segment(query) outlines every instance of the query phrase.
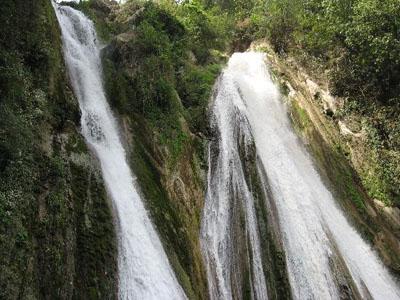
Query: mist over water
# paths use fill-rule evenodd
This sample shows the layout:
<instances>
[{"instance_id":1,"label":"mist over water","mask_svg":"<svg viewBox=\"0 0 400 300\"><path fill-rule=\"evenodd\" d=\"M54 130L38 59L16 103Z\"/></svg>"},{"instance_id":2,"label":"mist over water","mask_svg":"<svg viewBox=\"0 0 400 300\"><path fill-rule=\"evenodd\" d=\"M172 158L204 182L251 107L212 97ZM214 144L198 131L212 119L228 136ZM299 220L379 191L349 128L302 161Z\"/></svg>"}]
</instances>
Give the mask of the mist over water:
<instances>
[{"instance_id":1,"label":"mist over water","mask_svg":"<svg viewBox=\"0 0 400 300\"><path fill-rule=\"evenodd\" d=\"M95 30L93 24L84 14L69 7L57 5L53 3L62 31L64 54L74 92L79 101L82 116L81 120L82 132L88 144L98 157L106 186L112 201L117 219L119 286L119 299L186 299L185 294L178 282L170 265L159 238L144 206L143 202L134 186L134 179L126 159L126 155L118 133L118 127L106 99L102 81L102 68L99 49Z\"/></svg>"},{"instance_id":2,"label":"mist over water","mask_svg":"<svg viewBox=\"0 0 400 300\"><path fill-rule=\"evenodd\" d=\"M212 111L212 126L216 132L216 141L211 141L211 147L216 144L218 151L217 158L210 155L210 168L208 176L208 189L204 211L201 236L203 254L206 265L211 298L216 299L232 299L232 275L228 271L235 262L234 256L236 244L232 242L232 209L234 195L240 194L246 213L246 229L250 237L254 270L253 287L259 290L252 295L257 299L266 299L265 281L262 270L267 266L261 260L259 252L259 232L257 232L253 201L243 174L241 159L237 144L239 133L248 141L254 141L258 157L258 168L263 171L260 176L270 191L277 211L280 233L284 248L292 295L296 299L338 299L347 295L365 299L400 299L399 283L392 277L377 255L350 224L319 176L312 161L292 129L286 109L264 63L264 54L248 52L234 54L217 84Z\"/></svg>"}]
</instances>

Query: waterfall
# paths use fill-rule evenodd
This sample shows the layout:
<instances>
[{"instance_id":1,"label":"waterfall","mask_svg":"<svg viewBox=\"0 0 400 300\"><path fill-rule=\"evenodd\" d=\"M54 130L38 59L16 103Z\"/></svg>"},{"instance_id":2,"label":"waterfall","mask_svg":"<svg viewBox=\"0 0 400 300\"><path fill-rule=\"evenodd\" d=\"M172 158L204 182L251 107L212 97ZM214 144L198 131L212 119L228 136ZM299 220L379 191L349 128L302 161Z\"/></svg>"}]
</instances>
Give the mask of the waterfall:
<instances>
[{"instance_id":1,"label":"waterfall","mask_svg":"<svg viewBox=\"0 0 400 300\"><path fill-rule=\"evenodd\" d=\"M252 250L251 257L253 261L253 285L258 291L253 291L253 298L266 299L262 269L267 266L259 258L258 236L253 201L244 177L238 149L238 134L244 135L244 141L254 141L257 154L257 167L261 180L268 189L270 197L276 210L280 234L285 252L287 269L293 299L334 299L345 298L400 299L400 284L392 277L377 255L350 224L333 197L322 181L305 149L292 129L286 109L264 63L264 54L250 52L234 54L217 84L212 109L212 126L215 130L216 137L210 144L210 164L208 179L208 189L202 223L201 237L203 254L206 265L211 298L216 299L231 299L235 283L229 270L237 259L234 255L237 244L232 242L234 238L231 226L235 202L235 194L239 194L245 208L245 224Z\"/></svg>"},{"instance_id":2,"label":"waterfall","mask_svg":"<svg viewBox=\"0 0 400 300\"><path fill-rule=\"evenodd\" d=\"M55 10L62 32L63 45L65 59L73 89L80 104L82 133L87 143L99 159L104 180L114 208L117 220L119 284L119 299L185 299L186 297L176 278L157 234L134 184L134 179L126 159L126 155L118 133L118 127L106 99L102 81L102 67L99 49L95 30L92 22L82 13L69 7L54 5Z\"/></svg>"},{"instance_id":3,"label":"waterfall","mask_svg":"<svg viewBox=\"0 0 400 300\"><path fill-rule=\"evenodd\" d=\"M255 213L254 199L245 177L245 172L241 160L241 151L249 151L248 147L252 142L249 123L244 115L240 93L238 93L234 80L228 69L221 77L217 86L212 118L212 126L218 133L218 139L209 146L217 149L216 157L211 156L215 151L209 150L209 162L208 185L201 229L201 244L207 270L210 295L210 299L224 299L241 298L244 294L241 273L241 261L245 255L251 276L251 295L257 299L267 299L267 290L261 258L260 241L257 220ZM237 236L242 234L238 218L243 213L245 228L244 241L238 240ZM244 244L245 251L237 249L239 244Z\"/></svg>"}]
</instances>

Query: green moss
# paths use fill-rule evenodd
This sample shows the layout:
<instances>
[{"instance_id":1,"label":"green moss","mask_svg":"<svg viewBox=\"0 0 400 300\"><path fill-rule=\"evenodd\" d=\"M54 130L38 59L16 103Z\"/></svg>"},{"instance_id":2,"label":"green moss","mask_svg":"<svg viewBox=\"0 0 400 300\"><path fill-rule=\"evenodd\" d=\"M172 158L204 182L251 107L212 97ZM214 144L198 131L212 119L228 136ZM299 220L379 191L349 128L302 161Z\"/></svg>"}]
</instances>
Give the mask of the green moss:
<instances>
[{"instance_id":1,"label":"green moss","mask_svg":"<svg viewBox=\"0 0 400 300\"><path fill-rule=\"evenodd\" d=\"M363 184L367 191L370 197L373 198L378 199L383 202L387 205L394 205L391 201L387 191L386 182L382 180L382 176L379 176L377 171L372 168L365 172L365 174L361 174L361 176Z\"/></svg>"},{"instance_id":2,"label":"green moss","mask_svg":"<svg viewBox=\"0 0 400 300\"><path fill-rule=\"evenodd\" d=\"M275 236L273 227L276 226L270 218L275 213L272 211L267 211L267 201L270 201L268 191L267 175L260 169L257 166L256 150L254 145L245 151L241 144L241 157L245 164L246 181L254 198L254 204L260 237L264 275L266 280L269 299L291 299L291 290L288 277L284 250L281 245L279 238Z\"/></svg>"},{"instance_id":3,"label":"green moss","mask_svg":"<svg viewBox=\"0 0 400 300\"><path fill-rule=\"evenodd\" d=\"M307 113L296 101L292 101L291 103L291 107L295 116L294 117L296 120L295 125L298 126L301 131L306 130L311 126L312 126L312 123Z\"/></svg>"},{"instance_id":4,"label":"green moss","mask_svg":"<svg viewBox=\"0 0 400 300\"><path fill-rule=\"evenodd\" d=\"M315 128L306 111L300 107L297 101L291 101L291 116L295 127L302 135L306 137L310 145L311 150L316 158L318 165L331 181L335 187L334 190L338 192L340 197L345 204L347 201L351 201L361 213L365 211L364 197L360 183L354 171L347 162L346 156L346 152L340 144L337 144L333 147L327 144Z\"/></svg>"},{"instance_id":5,"label":"green moss","mask_svg":"<svg viewBox=\"0 0 400 300\"><path fill-rule=\"evenodd\" d=\"M82 166L72 164L71 166L72 182L71 181L73 197L76 199L75 214L76 218L77 230L75 269L80 278L75 283L74 298L79 299L116 299L116 290L117 282L116 273L117 263L116 258L117 248L113 220L110 208L106 199L107 195L101 180L100 174L94 169L88 169Z\"/></svg>"},{"instance_id":6,"label":"green moss","mask_svg":"<svg viewBox=\"0 0 400 300\"><path fill-rule=\"evenodd\" d=\"M267 281L267 285L269 293L271 299L290 299L291 291L287 271L286 260L284 252L278 241L273 237L272 228L270 228L265 224L261 224L263 219L265 223L268 219L268 215L262 202L261 198L259 198L256 205L256 208L259 213L257 217L260 222L259 226L261 235L261 243L263 251L264 270ZM259 191L259 196L264 197ZM264 208L263 212L260 208Z\"/></svg>"},{"instance_id":7,"label":"green moss","mask_svg":"<svg viewBox=\"0 0 400 300\"><path fill-rule=\"evenodd\" d=\"M157 228L171 263L183 287L190 299L204 299L207 294L204 270L202 263L198 238L200 218L203 179L199 170L199 161L203 161L203 141L191 133L207 134L207 107L213 84L220 71L221 67L212 56L203 65L193 59L190 51L192 46L190 30L183 21L170 11L152 2L136 3L131 2L121 10L113 26L120 29L119 33L124 33L123 38L114 39L105 51L103 56L107 96L113 106L130 126L128 141L133 142L130 156L132 167L152 217ZM124 24L117 23L122 19L135 13L137 17ZM203 53L211 53L209 44Z\"/></svg>"},{"instance_id":8,"label":"green moss","mask_svg":"<svg viewBox=\"0 0 400 300\"><path fill-rule=\"evenodd\" d=\"M186 292L189 298L198 300L205 291L198 286L198 282L193 281L192 268L194 263L193 259L191 240L193 237L189 236L189 231L184 225L184 220L187 218L181 208L172 202L165 190L160 173L155 160L159 159L157 154L151 152L152 147L147 143L152 143L151 136L148 131L144 130L143 125L146 124L140 116L136 116L133 126L133 140L135 141L131 155L131 162L140 187L147 201L149 211L159 232L170 261L177 274L178 279Z\"/></svg>"},{"instance_id":9,"label":"green moss","mask_svg":"<svg viewBox=\"0 0 400 300\"><path fill-rule=\"evenodd\" d=\"M169 163L171 166L177 163L177 161L180 157L183 152L183 151L186 146L190 142L189 138L186 133L184 133L180 128L172 132L162 131L161 135L159 139L161 143L167 147L170 151L170 159Z\"/></svg>"},{"instance_id":10,"label":"green moss","mask_svg":"<svg viewBox=\"0 0 400 300\"><path fill-rule=\"evenodd\" d=\"M78 186L75 181L78 176L80 185L89 184L89 175L85 169L81 167L79 174L72 172L71 154L88 153L78 129L79 125L79 111L77 103L68 86L62 54L60 33L51 2L46 0L30 1L19 0L6 2L0 8L0 158L0 268L0 299L72 298L77 285L82 282L82 287L77 295L86 293L88 286L84 284L87 280L83 273L76 272L75 262L78 266L86 266L93 278L98 277L97 288L101 291L101 286L108 287L108 293L113 293L114 272L110 271L108 279L101 275L106 265L115 266L115 261L102 259L102 255L108 251L96 238L85 236L78 232L77 212L76 208L88 201L89 195L77 193ZM109 209L105 207L105 192L101 182L96 180L98 189L90 194L94 197L98 197L97 208L92 208L94 225L98 217L102 223L110 225ZM76 241L84 240L97 253L91 253L89 266L78 260L79 255L86 255L89 249L78 249ZM112 232L104 230L104 237L110 249L114 241ZM107 217L99 218L100 208Z\"/></svg>"},{"instance_id":11,"label":"green moss","mask_svg":"<svg viewBox=\"0 0 400 300\"><path fill-rule=\"evenodd\" d=\"M353 176L350 172L349 168L345 168L347 169L342 169L335 172L337 177L336 178L336 182L340 183L340 187L345 187L344 191L345 197L351 200L355 205L360 212L365 213L365 205L364 200L365 196L361 193L360 188L355 182ZM342 159L346 159L343 157L342 155Z\"/></svg>"},{"instance_id":12,"label":"green moss","mask_svg":"<svg viewBox=\"0 0 400 300\"><path fill-rule=\"evenodd\" d=\"M186 64L184 71L179 74L178 78L179 84L176 88L185 109L184 114L191 131L196 133L200 132L204 133L207 132L208 122L207 109L214 83L222 68L222 64L212 64L204 66L199 66L191 64Z\"/></svg>"}]
</instances>

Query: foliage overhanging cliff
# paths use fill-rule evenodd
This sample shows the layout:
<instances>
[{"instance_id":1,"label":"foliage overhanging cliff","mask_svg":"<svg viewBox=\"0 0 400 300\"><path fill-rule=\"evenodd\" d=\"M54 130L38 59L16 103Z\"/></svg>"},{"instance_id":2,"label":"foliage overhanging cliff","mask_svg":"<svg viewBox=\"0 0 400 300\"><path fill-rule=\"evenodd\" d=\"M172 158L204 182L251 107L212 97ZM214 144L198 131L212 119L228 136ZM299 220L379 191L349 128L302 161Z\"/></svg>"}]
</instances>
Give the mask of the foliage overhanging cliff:
<instances>
[{"instance_id":1,"label":"foliage overhanging cliff","mask_svg":"<svg viewBox=\"0 0 400 300\"><path fill-rule=\"evenodd\" d=\"M399 94L400 90L400 32L399 28L400 6L397 0L347 0L331 1L299 0L291 1L283 0L255 1L249 15L255 37L268 39L277 53L288 61L293 60L317 83L329 89L332 95L339 97L338 110L328 112L332 118L345 122L353 132L364 132L365 140L364 144L365 152L358 161L353 163L370 197L378 199L387 205L399 207L400 203L400 123L398 119L400 108Z\"/></svg>"},{"instance_id":2,"label":"foliage overhanging cliff","mask_svg":"<svg viewBox=\"0 0 400 300\"><path fill-rule=\"evenodd\" d=\"M332 174L332 182L344 187L344 198L349 198L367 234L378 245L380 232L375 221L368 222L369 215L363 201L364 187L370 198L375 198L389 206L400 207L400 124L399 119L400 65L400 6L397 0L342 0L338 1L294 0L224 0L186 1L179 5L172 1L128 1L123 7L109 0L90 0L71 5L82 10L93 19L103 43L104 80L109 100L119 118L131 165L177 277L190 298L203 299L207 297L206 279L198 239L201 212L204 199L207 139L213 135L209 128L207 111L213 85L225 62L227 53L246 50L252 41L265 38L271 43L276 56L309 74L311 79L339 98L337 109L326 108L324 117L339 130L338 120L348 125L350 132L362 132L362 139L342 140L339 146L331 145L322 156L325 169L336 163L342 171ZM49 0L30 1L6 1L0 8L0 298L112 299L116 297L116 247L112 215L97 164L80 135L79 107L69 87L62 56L60 32ZM318 134L303 109L295 106L293 113L296 123L313 138ZM277 270L275 276L281 276L282 286L287 284L281 270ZM394 269L399 271L398 261L387 259ZM328 159L326 153L339 154L333 159ZM290 76L289 72L282 71L277 77ZM309 95L318 103L320 94ZM318 144L315 151L322 151Z\"/></svg>"},{"instance_id":3,"label":"foliage overhanging cliff","mask_svg":"<svg viewBox=\"0 0 400 300\"><path fill-rule=\"evenodd\" d=\"M128 152L128 157L153 220L159 232L167 254L181 284L190 298L204 299L207 294L206 279L201 256L198 236L200 225L200 219L204 196L206 162L204 157L206 137L208 133L207 110L209 100L214 82L220 71L224 58L220 51L225 49L228 40L223 39L224 24L201 4L197 3L180 6L166 2L158 4L151 2L130 1L122 6L106 1L88 1L75 6L93 18L98 30L106 45L103 51L104 81L109 101L119 116Z\"/></svg>"}]
</instances>

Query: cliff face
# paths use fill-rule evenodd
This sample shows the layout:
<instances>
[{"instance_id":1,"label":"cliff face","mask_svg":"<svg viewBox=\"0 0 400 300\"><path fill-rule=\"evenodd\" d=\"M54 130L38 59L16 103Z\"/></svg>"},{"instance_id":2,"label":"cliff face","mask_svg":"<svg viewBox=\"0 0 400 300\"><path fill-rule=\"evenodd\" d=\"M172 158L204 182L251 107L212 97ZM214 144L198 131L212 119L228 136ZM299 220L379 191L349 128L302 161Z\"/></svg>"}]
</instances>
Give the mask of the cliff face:
<instances>
[{"instance_id":1,"label":"cliff face","mask_svg":"<svg viewBox=\"0 0 400 300\"><path fill-rule=\"evenodd\" d=\"M181 23L167 11L152 3L140 4L133 2L120 8L107 1L92 1L86 6L81 7L87 14L92 16L101 37L108 43L103 52L104 76L108 99L118 117L129 160L139 188L173 268L181 285L190 299L203 299L207 298L206 278L201 255L199 241L200 220L204 197L205 178L203 153L205 147L203 138L206 133L206 111L207 101L218 69L210 69L194 62L193 57L186 49L187 32ZM183 103L182 97L194 103Z\"/></svg>"},{"instance_id":2,"label":"cliff face","mask_svg":"<svg viewBox=\"0 0 400 300\"><path fill-rule=\"evenodd\" d=\"M106 193L97 164L87 148L79 131L80 116L78 104L69 87L63 60L58 24L50 1L7 1L1 5L0 16L0 196L0 299L27 299L116 298L116 251L114 230Z\"/></svg>"},{"instance_id":3,"label":"cliff face","mask_svg":"<svg viewBox=\"0 0 400 300\"><path fill-rule=\"evenodd\" d=\"M174 149L161 140L162 130L151 126L148 121L139 115L127 116L122 116L124 134L126 138L129 151L129 156L132 168L134 170L138 185L143 194L152 219L156 226L170 261L177 275L178 279L188 295L192 299L204 299L206 295L206 280L201 255L198 237L199 233L201 212L204 196L204 187L202 173L198 165L199 159L193 144L193 138L188 128L182 127L182 133L187 134L190 138L177 155Z\"/></svg>"},{"instance_id":4,"label":"cliff face","mask_svg":"<svg viewBox=\"0 0 400 300\"><path fill-rule=\"evenodd\" d=\"M80 133L80 116L78 104L69 86L63 59L60 32L50 1L43 0L33 3L14 1L1 7L0 110L0 223L0 267L0 298L116 299L118 281L116 271L116 240L112 215L97 162L87 147ZM188 34L176 17L152 3L141 4L131 3L121 10L114 1L98 1L70 4L82 10L94 20L100 37L108 42L104 52L104 77L109 100L119 118L121 130L132 168L137 178L137 182L179 281L190 299L203 299L207 297L206 278L200 252L199 239L200 216L204 198L205 174L205 136L207 132L206 110L213 83L220 70L218 62L212 58L199 64L187 46Z\"/></svg>"},{"instance_id":5,"label":"cliff face","mask_svg":"<svg viewBox=\"0 0 400 300\"><path fill-rule=\"evenodd\" d=\"M253 44L252 48L267 53L267 62L288 101L292 121L299 134L314 156L316 163L332 190L340 201L340 205L347 211L362 234L377 250L386 264L396 273L400 272L399 211L398 207L388 207L381 200L371 197L369 182L379 182L379 175L373 171L376 166L376 153L373 147L369 146L369 140L364 129L356 132L348 128L358 122L355 120L350 124L344 119L340 117L340 110L343 105L343 99L336 98L331 95L323 82L317 83L313 81L306 71L297 64L295 59L288 57L283 58L276 54L266 42L260 41ZM367 180L368 175L371 181Z\"/></svg>"},{"instance_id":6,"label":"cliff face","mask_svg":"<svg viewBox=\"0 0 400 300\"><path fill-rule=\"evenodd\" d=\"M80 116L78 104L69 86L63 59L60 33L50 0L27 1L17 0L0 5L0 299L27 299L115 299L117 294L117 277L116 240L112 215L98 163L87 147L80 133ZM219 73L221 60L205 50L198 57L187 45L191 35L176 16L152 3L139 4L133 1L121 9L114 1L95 0L76 5L95 20L99 35L108 43L103 51L104 79L109 101L117 115L131 166L170 261L179 281L190 299L207 299L206 275L199 244L200 221L206 183L206 143L213 136L208 127L207 109L213 83ZM400 273L400 213L398 208L385 206L379 197L373 199L367 195L371 188L378 196L380 179L374 175L379 157L369 146L364 131L336 117L342 103L331 96L323 84L314 83L293 60L280 58L264 43L257 48L268 53L268 62L289 101L291 117L294 125L314 155L317 164L334 191L363 234L377 249L387 265ZM283 251L272 206L268 201L268 190L263 188L267 183L257 169L255 148L251 146L246 150L240 145L247 180L255 198L267 281L272 298L290 298ZM249 263L244 261L234 270L238 275L243 297L249 296ZM238 240L238 256L247 251L246 237L239 219L234 225Z\"/></svg>"},{"instance_id":7,"label":"cliff face","mask_svg":"<svg viewBox=\"0 0 400 300\"><path fill-rule=\"evenodd\" d=\"M155 22L160 22L162 27L176 26L178 30L174 34L184 30L178 22L164 12L149 6L136 9L130 12L139 19L136 24L140 28L136 31L128 30L119 32L104 52L105 75L109 98L114 108L118 111L132 169L136 177L139 189L143 194L152 219L156 226L171 264L179 281L190 299L203 299L207 297L206 279L200 251L199 238L200 220L204 197L204 169L202 169L203 141L190 130L185 108L177 91L178 79L174 69L176 67L161 57L159 52L170 46L169 41L164 38L177 40L181 37L169 34L165 28L155 28L162 32L159 40L152 40L150 45L145 39L154 34L153 28L157 26ZM145 14L149 10L156 15L155 20L149 20ZM155 23L148 26L151 21Z\"/></svg>"}]
</instances>

